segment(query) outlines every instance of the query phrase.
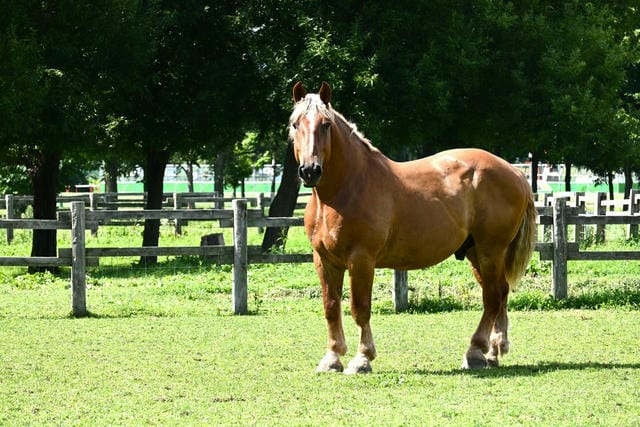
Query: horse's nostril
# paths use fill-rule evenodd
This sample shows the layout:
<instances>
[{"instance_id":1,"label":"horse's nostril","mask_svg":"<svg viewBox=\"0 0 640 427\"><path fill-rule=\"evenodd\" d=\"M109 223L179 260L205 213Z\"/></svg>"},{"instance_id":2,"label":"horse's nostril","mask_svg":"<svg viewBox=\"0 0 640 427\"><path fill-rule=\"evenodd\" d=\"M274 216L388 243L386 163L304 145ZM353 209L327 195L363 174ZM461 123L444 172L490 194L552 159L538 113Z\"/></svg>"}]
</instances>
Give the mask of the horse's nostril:
<instances>
[{"instance_id":1,"label":"horse's nostril","mask_svg":"<svg viewBox=\"0 0 640 427\"><path fill-rule=\"evenodd\" d=\"M322 166L316 163L312 163L314 164L300 166L298 170L300 178L304 181L306 185L310 186L314 186L318 181L322 173Z\"/></svg>"}]
</instances>

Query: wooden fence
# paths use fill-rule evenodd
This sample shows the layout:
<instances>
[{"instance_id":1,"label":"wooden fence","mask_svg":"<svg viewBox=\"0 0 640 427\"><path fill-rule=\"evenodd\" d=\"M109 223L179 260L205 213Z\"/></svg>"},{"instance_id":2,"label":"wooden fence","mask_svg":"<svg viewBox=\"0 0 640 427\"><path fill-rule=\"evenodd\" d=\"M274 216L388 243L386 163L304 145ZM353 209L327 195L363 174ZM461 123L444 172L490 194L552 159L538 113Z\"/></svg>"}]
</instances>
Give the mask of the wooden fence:
<instances>
[{"instance_id":1,"label":"wooden fence","mask_svg":"<svg viewBox=\"0 0 640 427\"><path fill-rule=\"evenodd\" d=\"M73 313L77 316L86 315L85 269L87 265L96 264L95 260L101 257L195 255L211 257L219 264L233 264L233 301L234 313L242 314L247 312L247 269L249 263L285 263L308 262L312 260L311 254L263 254L260 247L247 246L247 227L266 227L299 226L303 224L303 219L298 217L288 218L265 217L261 209L248 209L248 200L236 199L233 203L233 209L153 210L87 211L83 201L72 201L70 211L59 212L57 220L0 219L0 228L12 229L16 228L31 229L71 229L71 248L60 248L57 257L0 257L0 266L71 266ZM87 248L85 244L85 230L96 230L99 225L115 220L132 220L143 221L148 219L168 219L176 221L209 221L214 220L229 221L234 230L233 246L145 247L105 248Z\"/></svg>"},{"instance_id":2,"label":"wooden fence","mask_svg":"<svg viewBox=\"0 0 640 427\"><path fill-rule=\"evenodd\" d=\"M312 261L312 254L263 254L261 248L247 245L247 227L302 226L303 218L277 218L265 217L263 208L249 208L249 200L236 199L232 201L232 209L181 209L179 204L176 209L148 210L85 210L85 201L72 201L68 211L59 211L57 220L0 219L0 228L5 228L7 233L15 228L30 229L69 229L72 234L71 248L60 248L57 257L0 257L0 266L71 266L72 309L75 316L86 316L86 286L85 271L87 266L95 265L99 257L190 255L211 256L218 264L233 264L233 282L232 301L234 314L247 313L247 265L254 263L292 263ZM640 260L640 251L579 251L580 230L587 225L594 225L604 239L604 226L608 224L625 224L631 227L640 225L640 215L636 215L639 198L633 195L629 201L602 201L600 195L595 194L593 203L586 203L584 195L572 193L544 199L538 202L538 222L547 231L535 246L541 259L552 261L552 278L551 293L558 299L567 297L567 260ZM219 220L234 230L233 246L98 248L87 248L85 244L85 230L95 230L101 225L116 220L142 221L148 219L170 219L177 223L187 221ZM394 271L393 300L396 311L404 311L408 305L408 276L406 271ZM573 225L576 231L573 237L568 236L569 225ZM624 207L624 211L607 211L612 206ZM594 213L586 213L586 205L594 205ZM551 239L544 239L548 233Z\"/></svg>"},{"instance_id":3,"label":"wooden fence","mask_svg":"<svg viewBox=\"0 0 640 427\"><path fill-rule=\"evenodd\" d=\"M567 261L610 260L640 260L640 251L606 251L580 250L580 234L583 227L587 225L596 226L596 238L604 240L604 226L618 224L627 225L628 229L627 233L632 235L640 223L640 215L636 214L637 199L633 198L628 200L605 204L605 206L630 206L625 208L626 212L611 211L604 214L584 212L584 206L578 206L574 203L569 204L570 198L565 195L551 199L551 206L538 207L538 223L551 228L551 242L540 242L536 243L536 249L540 254L540 259L552 261L552 279L551 292L556 299L566 298L568 290L567 279ZM568 234L569 225L574 225L575 232L572 239ZM578 201L581 196L577 196ZM597 210L599 205L595 205Z\"/></svg>"},{"instance_id":4,"label":"wooden fence","mask_svg":"<svg viewBox=\"0 0 640 427\"><path fill-rule=\"evenodd\" d=\"M82 201L91 211L129 209L145 209L146 193L77 193L57 196L58 211L69 210L71 202ZM199 192L201 193L163 193L162 207L166 209L172 208L178 210L185 208L192 208L206 206L217 209L223 209L235 199L228 197L219 197L214 193ZM33 196L7 194L0 201L0 210L6 210L6 219L13 219L24 207L33 204ZM250 205L260 210L264 213L271 203L271 198L261 193L255 197L246 199ZM6 240L9 245L14 235L12 226L6 226ZM183 226L187 220L178 219L175 223L176 234L180 234ZM297 202L296 209L304 209L305 203ZM299 197L306 197L311 193L301 193ZM115 225L128 225L125 221ZM229 227L232 222L228 222Z\"/></svg>"}]
</instances>

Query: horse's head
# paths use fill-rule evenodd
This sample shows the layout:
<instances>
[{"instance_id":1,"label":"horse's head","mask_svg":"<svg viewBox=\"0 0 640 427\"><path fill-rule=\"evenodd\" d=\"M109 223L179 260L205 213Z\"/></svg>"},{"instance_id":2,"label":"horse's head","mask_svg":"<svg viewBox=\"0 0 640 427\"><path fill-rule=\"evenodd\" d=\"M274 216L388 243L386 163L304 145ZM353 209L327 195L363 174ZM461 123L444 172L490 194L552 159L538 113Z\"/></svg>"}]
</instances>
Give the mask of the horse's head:
<instances>
[{"instance_id":1,"label":"horse's head","mask_svg":"<svg viewBox=\"0 0 640 427\"><path fill-rule=\"evenodd\" d=\"M293 98L295 105L290 121L290 136L294 145L294 153L299 165L299 175L306 187L314 187L319 183L323 170L323 164L329 159L331 152L331 126L334 119L334 115L330 105L331 89L327 83L323 82L318 94L308 94L300 81L293 87Z\"/></svg>"}]
</instances>

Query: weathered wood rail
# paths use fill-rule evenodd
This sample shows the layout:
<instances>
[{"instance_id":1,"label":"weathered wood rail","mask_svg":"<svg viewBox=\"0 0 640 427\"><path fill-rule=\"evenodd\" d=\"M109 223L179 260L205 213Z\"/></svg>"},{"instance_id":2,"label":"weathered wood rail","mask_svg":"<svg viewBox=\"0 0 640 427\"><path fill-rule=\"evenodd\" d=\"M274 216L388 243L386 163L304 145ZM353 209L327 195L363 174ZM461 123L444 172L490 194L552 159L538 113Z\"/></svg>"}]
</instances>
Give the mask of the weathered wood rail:
<instances>
[{"instance_id":1,"label":"weathered wood rail","mask_svg":"<svg viewBox=\"0 0 640 427\"><path fill-rule=\"evenodd\" d=\"M92 211L106 210L110 211L122 209L145 209L146 193L76 193L60 195L56 199L59 211L69 211L71 202L82 201ZM219 197L214 193L198 192L200 193L163 193L163 209L169 209L180 210L186 208L195 208L196 204L200 207L208 205L215 209L224 209L236 199L229 197ZM0 209L6 210L6 219L14 219L17 213L26 206L33 204L33 196L7 194L0 201ZM246 198L251 207L255 207L265 213L271 202L271 197L260 193L256 197ZM105 224L110 221L115 221L110 225L118 225L127 226L131 225L131 221L126 221L127 217L119 217L112 215L104 217ZM176 234L180 234L182 226L186 225L188 219L178 217L175 222ZM9 245L14 235L12 225L6 225L6 240ZM305 203L299 201L296 205L296 209L301 209L305 207ZM231 227L231 218L226 218L226 226ZM311 193L301 193L298 197L306 197ZM97 228L91 229L95 233ZM139 219L134 217L128 219Z\"/></svg>"},{"instance_id":2,"label":"weathered wood rail","mask_svg":"<svg viewBox=\"0 0 640 427\"><path fill-rule=\"evenodd\" d=\"M112 211L100 210L96 211L86 210L84 201L75 201L71 203L71 210L58 212L58 220L0 219L0 228L11 229L71 229L71 248L60 248L56 257L0 257L0 266L71 266L73 313L77 316L86 316L86 296L85 270L87 265L95 265L100 257L194 255L212 257L218 264L233 264L233 293L232 297L234 313L243 314L247 312L247 270L249 264L264 263L292 263L312 261L312 255L308 253L262 253L261 247L247 245L247 227L266 227L299 226L304 223L301 217L283 218L265 217L261 209L249 209L247 200L235 199L232 210L218 209L166 210L126 210ZM229 220L234 230L233 246L153 247L86 248L83 234L113 220L132 220L143 221L149 219L163 219L193 221Z\"/></svg>"},{"instance_id":3,"label":"weathered wood rail","mask_svg":"<svg viewBox=\"0 0 640 427\"><path fill-rule=\"evenodd\" d=\"M552 261L552 280L551 291L554 297L558 299L566 298L568 292L567 269L567 261L627 260L640 260L640 251L595 251L591 250L581 251L579 238L576 234L572 242L568 235L568 225L575 225L576 230L585 225L594 225L603 229L605 225L624 225L637 227L640 222L640 216L633 206L638 204L633 198L633 202L626 201L631 208L627 208L627 212L608 212L604 215L588 214L582 213L583 208L569 206L569 196L553 198L551 207L544 207L538 208L540 224L552 226L552 242L540 242L536 243L536 249L540 254L540 259Z\"/></svg>"},{"instance_id":4,"label":"weathered wood rail","mask_svg":"<svg viewBox=\"0 0 640 427\"><path fill-rule=\"evenodd\" d=\"M303 218L270 218L264 216L264 208L249 208L250 201L235 198L232 203L233 210L223 209L103 210L85 210L85 201L73 201L70 205L70 211L60 211L56 220L0 219L0 228L7 229L7 234L14 229L62 229L71 230L72 238L71 248L60 248L57 257L0 257L0 266L71 266L72 309L75 316L87 315L85 272L87 266L95 265L101 257L192 255L212 257L217 264L233 264L233 284L232 301L234 314L247 313L247 270L250 263L285 263L312 262L311 253L283 254L263 254L260 248L247 245L247 227L262 227L302 226ZM580 251L578 231L571 240L568 235L568 225L574 225L575 231L586 225L594 225L604 237L604 226L611 224L623 224L636 227L640 222L640 217L637 213L638 199L635 195L629 200L595 204L595 214L585 214L584 196L579 194L562 194L553 198L546 198L538 207L538 224L550 229L551 240L539 239L534 249L540 253L540 259L552 261L552 275L551 292L556 299L567 297L567 262L575 260L640 260L640 251ZM229 246L90 248L85 245L85 232L114 221L143 221L147 219L168 219L176 221L203 221L218 220L234 229L233 245ZM408 305L408 276L406 271L394 271L393 300L396 311L404 311ZM617 206L625 211L602 211L602 207Z\"/></svg>"}]
</instances>

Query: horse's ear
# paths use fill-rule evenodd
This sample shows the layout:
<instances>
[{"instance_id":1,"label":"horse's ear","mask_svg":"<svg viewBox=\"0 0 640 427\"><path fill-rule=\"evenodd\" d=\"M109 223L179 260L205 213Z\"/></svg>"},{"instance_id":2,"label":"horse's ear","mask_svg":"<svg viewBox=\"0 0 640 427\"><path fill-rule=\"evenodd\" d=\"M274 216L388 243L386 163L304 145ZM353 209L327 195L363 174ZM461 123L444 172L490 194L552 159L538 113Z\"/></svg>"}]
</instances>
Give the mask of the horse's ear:
<instances>
[{"instance_id":1,"label":"horse's ear","mask_svg":"<svg viewBox=\"0 0 640 427\"><path fill-rule=\"evenodd\" d=\"M306 96L306 90L303 85L301 81L299 81L294 85L293 90L293 101L296 103Z\"/></svg>"},{"instance_id":2,"label":"horse's ear","mask_svg":"<svg viewBox=\"0 0 640 427\"><path fill-rule=\"evenodd\" d=\"M331 88L329 84L327 82L323 81L319 91L319 95L321 99L324 103L326 105L330 103L331 97Z\"/></svg>"}]
</instances>

